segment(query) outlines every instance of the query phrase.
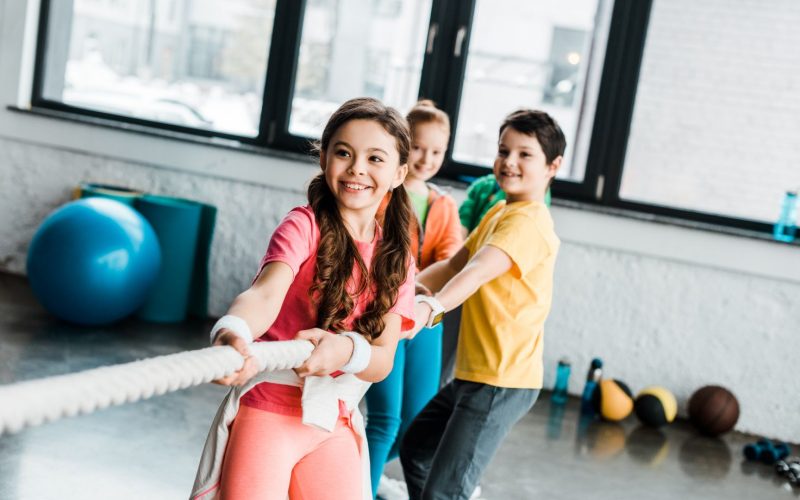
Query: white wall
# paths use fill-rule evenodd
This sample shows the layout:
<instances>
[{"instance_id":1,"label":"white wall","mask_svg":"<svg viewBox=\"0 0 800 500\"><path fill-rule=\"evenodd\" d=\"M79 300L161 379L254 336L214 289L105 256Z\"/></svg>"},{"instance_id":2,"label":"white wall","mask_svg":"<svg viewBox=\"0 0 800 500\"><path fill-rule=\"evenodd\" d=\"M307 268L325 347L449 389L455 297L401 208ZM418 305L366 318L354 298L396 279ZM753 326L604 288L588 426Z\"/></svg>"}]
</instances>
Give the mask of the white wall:
<instances>
[{"instance_id":1,"label":"white wall","mask_svg":"<svg viewBox=\"0 0 800 500\"><path fill-rule=\"evenodd\" d=\"M670 387L683 406L694 389L709 383L723 384L735 392L743 409L738 429L800 442L800 379L796 375L800 317L800 270L797 247L558 206L553 211L563 244L557 267L554 307L547 328L545 385L551 385L557 359L566 355L573 361L572 394L581 392L585 369L593 355L605 359L607 376L625 380L635 392L652 383ZM220 214L211 259L211 313L221 314L231 299L248 283L272 229L289 208L303 201L304 184L316 169L309 162L265 156L11 112L5 105L26 103L24 83L29 77L30 45L26 44L25 1L0 2L0 76L0 153L0 270L24 274L26 246L40 221L51 210L68 199L71 188L83 180L123 184L158 193L190 197L217 205Z\"/></svg>"}]
</instances>

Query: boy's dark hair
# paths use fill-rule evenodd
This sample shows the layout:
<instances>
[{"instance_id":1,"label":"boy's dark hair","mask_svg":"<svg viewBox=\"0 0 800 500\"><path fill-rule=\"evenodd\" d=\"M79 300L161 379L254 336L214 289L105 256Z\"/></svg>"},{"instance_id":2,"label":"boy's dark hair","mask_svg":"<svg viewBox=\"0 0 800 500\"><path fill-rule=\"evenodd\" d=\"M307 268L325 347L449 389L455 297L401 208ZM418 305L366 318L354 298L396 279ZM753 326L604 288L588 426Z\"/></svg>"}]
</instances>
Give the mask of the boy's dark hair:
<instances>
[{"instance_id":1,"label":"boy's dark hair","mask_svg":"<svg viewBox=\"0 0 800 500\"><path fill-rule=\"evenodd\" d=\"M506 117L500 127L499 134L500 136L506 128L510 127L521 133L535 137L540 144L545 155L547 164L551 163L559 156L563 156L566 146L566 139L558 123L548 114L542 111L527 109L520 109L513 112Z\"/></svg>"}]
</instances>

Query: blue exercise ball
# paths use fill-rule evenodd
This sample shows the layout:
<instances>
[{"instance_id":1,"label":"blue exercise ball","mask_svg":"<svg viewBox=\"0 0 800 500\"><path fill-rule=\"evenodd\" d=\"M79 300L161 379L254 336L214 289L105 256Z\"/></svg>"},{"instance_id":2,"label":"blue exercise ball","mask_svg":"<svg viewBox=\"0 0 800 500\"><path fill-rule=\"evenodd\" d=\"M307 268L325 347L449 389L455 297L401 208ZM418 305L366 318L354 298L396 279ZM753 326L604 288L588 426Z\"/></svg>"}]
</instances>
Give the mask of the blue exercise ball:
<instances>
[{"instance_id":1,"label":"blue exercise ball","mask_svg":"<svg viewBox=\"0 0 800 500\"><path fill-rule=\"evenodd\" d=\"M143 304L151 287L157 278L161 262L161 253L157 237L149 222L131 207L114 200L96 197L91 197L67 203L47 217L36 232L30 246L27 259L28 278L35 296L50 313L69 322L85 325L99 325L111 323L132 313Z\"/></svg>"}]
</instances>

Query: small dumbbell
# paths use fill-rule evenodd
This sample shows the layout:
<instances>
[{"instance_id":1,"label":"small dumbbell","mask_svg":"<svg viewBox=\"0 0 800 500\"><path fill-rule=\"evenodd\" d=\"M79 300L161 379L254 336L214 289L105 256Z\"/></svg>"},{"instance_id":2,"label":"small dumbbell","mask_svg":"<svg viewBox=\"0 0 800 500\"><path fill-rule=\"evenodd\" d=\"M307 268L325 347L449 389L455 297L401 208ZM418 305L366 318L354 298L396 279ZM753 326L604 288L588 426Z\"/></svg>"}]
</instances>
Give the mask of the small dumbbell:
<instances>
[{"instance_id":1,"label":"small dumbbell","mask_svg":"<svg viewBox=\"0 0 800 500\"><path fill-rule=\"evenodd\" d=\"M754 461L759 459L763 450L765 450L772 446L772 443L768 440L764 439L760 439L755 443L750 443L744 446L743 451L744 456L749 460Z\"/></svg>"},{"instance_id":2,"label":"small dumbbell","mask_svg":"<svg viewBox=\"0 0 800 500\"><path fill-rule=\"evenodd\" d=\"M779 442L775 442L765 439L761 439L754 443L747 444L743 449L744 456L749 460L753 461L758 460L766 464L770 465L788 456L790 451L789 446L785 443Z\"/></svg>"},{"instance_id":3,"label":"small dumbbell","mask_svg":"<svg viewBox=\"0 0 800 500\"><path fill-rule=\"evenodd\" d=\"M762 463L770 465L787 457L790 452L789 446L786 443L779 442L775 443L771 443L771 446L766 447L760 451L759 459Z\"/></svg>"}]
</instances>

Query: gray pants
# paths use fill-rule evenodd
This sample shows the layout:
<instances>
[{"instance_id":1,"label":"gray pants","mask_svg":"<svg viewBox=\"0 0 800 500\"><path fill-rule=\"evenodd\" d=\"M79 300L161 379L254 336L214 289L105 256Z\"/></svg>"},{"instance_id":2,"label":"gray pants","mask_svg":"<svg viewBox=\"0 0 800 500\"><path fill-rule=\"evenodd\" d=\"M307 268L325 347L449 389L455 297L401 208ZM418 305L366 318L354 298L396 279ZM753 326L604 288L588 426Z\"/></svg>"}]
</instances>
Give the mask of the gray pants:
<instances>
[{"instance_id":1,"label":"gray pants","mask_svg":"<svg viewBox=\"0 0 800 500\"><path fill-rule=\"evenodd\" d=\"M411 500L452 500L459 499L468 500L497 449L513 425L530 410L538 396L540 390L503 388L456 379L444 386L416 417L403 438L400 450L400 457L409 494Z\"/></svg>"},{"instance_id":2,"label":"gray pants","mask_svg":"<svg viewBox=\"0 0 800 500\"><path fill-rule=\"evenodd\" d=\"M462 306L459 306L447 314L446 319L443 323L442 344L442 364L440 382L439 387L443 387L453 379L456 354L461 320Z\"/></svg>"}]
</instances>

